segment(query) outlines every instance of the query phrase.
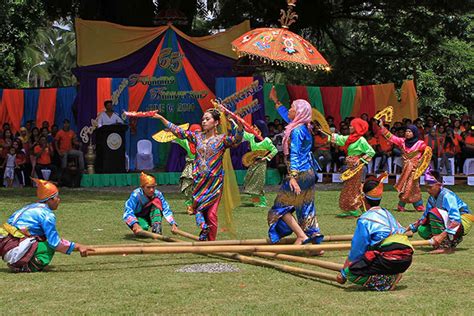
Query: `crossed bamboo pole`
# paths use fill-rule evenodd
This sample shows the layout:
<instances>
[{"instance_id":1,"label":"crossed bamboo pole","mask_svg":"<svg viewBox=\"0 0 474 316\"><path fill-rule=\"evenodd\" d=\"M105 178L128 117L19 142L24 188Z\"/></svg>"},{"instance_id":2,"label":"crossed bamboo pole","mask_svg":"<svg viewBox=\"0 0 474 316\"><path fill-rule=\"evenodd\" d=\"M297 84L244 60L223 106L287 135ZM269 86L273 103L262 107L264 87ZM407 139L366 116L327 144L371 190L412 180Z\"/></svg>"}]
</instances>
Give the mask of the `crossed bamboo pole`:
<instances>
[{"instance_id":1,"label":"crossed bamboo pole","mask_svg":"<svg viewBox=\"0 0 474 316\"><path fill-rule=\"evenodd\" d=\"M314 265L331 270L338 271L343 268L341 264L334 263L311 258L307 258L279 253L283 252L313 251L328 250L343 250L352 248L350 244L300 245L294 245L278 244L274 245L262 244L223 244L208 242L184 242L180 239L168 237L149 232L143 231L138 235L169 242L173 242L173 246L161 244L114 245L94 247L94 251L89 253L90 256L101 255L145 254L184 253L207 254L215 254L227 258L237 260L243 263L256 265L274 268L286 272L300 274L319 278L332 281L337 281L337 276L331 274L280 264L257 258L242 255L241 253L251 253L257 256ZM200 240L197 236L178 230L175 233L192 240ZM424 246L429 245L429 241L413 241L412 246Z\"/></svg>"},{"instance_id":2,"label":"crossed bamboo pole","mask_svg":"<svg viewBox=\"0 0 474 316\"><path fill-rule=\"evenodd\" d=\"M207 249L198 252L192 251L191 253L205 254L212 253L222 257L237 260L243 263L273 268L286 272L309 276L331 281L336 281L336 275L326 273L277 263L257 258L247 256L237 253L210 251L212 249ZM149 247L132 246L134 247L109 246L93 247L95 250L87 255L91 256L97 255L130 254L137 254L156 253L156 248L148 246L150 244L145 244ZM180 239L168 237L144 231L143 231L138 235L168 242L173 242L173 245L183 243ZM198 237L182 231L176 233L193 240L198 240ZM215 248L214 249L222 248L222 246L214 245L216 246L208 246L204 248ZM162 249L169 249L170 247L160 245ZM197 242L193 244L202 244L208 242ZM192 247L197 248L197 246L185 246L188 247ZM179 249L182 247L174 247L174 249ZM159 252L158 253L170 253L168 252ZM142 251L147 249L152 251ZM183 253L181 252L171 252L174 253ZM262 256L266 254L263 252Z\"/></svg>"},{"instance_id":3,"label":"crossed bamboo pole","mask_svg":"<svg viewBox=\"0 0 474 316\"><path fill-rule=\"evenodd\" d=\"M168 246L197 246L234 245L264 245L271 244L270 240L266 239L256 239L234 240L203 241L199 241L198 237L183 231L179 230L175 233L184 237L196 241L188 241L174 242L170 245L166 244L152 243L121 244L114 244L94 245L94 248L122 247L128 248L129 247L145 247ZM138 235L156 240L172 242L173 238L160 235L145 231L143 231ZM352 235L335 235L331 236L324 236L323 241L327 242L330 241L349 241L352 239ZM282 238L278 244L292 244L295 242L296 238Z\"/></svg>"}]
</instances>

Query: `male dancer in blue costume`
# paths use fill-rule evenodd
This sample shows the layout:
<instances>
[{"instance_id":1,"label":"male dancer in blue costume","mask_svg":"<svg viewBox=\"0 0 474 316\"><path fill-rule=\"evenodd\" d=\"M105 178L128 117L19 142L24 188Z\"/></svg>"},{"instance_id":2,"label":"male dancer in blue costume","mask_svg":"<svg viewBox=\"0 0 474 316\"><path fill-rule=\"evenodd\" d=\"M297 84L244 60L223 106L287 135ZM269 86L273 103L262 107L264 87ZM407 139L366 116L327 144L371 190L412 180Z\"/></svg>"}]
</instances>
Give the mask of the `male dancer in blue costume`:
<instances>
[{"instance_id":1,"label":"male dancer in blue costume","mask_svg":"<svg viewBox=\"0 0 474 316\"><path fill-rule=\"evenodd\" d=\"M338 282L342 284L348 280L371 290L384 291L393 290L404 272L408 269L412 262L413 248L405 234L405 230L387 209L380 207L383 190L383 179L388 175L385 173L376 179L368 179L363 185L363 203L368 210L358 219L356 229L354 233L349 254L343 268L338 275Z\"/></svg>"},{"instance_id":2,"label":"male dancer in blue costume","mask_svg":"<svg viewBox=\"0 0 474 316\"><path fill-rule=\"evenodd\" d=\"M37 192L38 202L26 206L15 212L8 218L7 222L0 226L0 255L3 259L14 272L35 272L42 271L51 261L56 251L70 255L73 251L79 251L82 256L86 256L91 249L78 243L73 242L60 238L56 228L56 218L54 212L58 207L60 203L59 192L57 187L50 182L44 180L32 179L37 185Z\"/></svg>"},{"instance_id":3,"label":"male dancer in blue costume","mask_svg":"<svg viewBox=\"0 0 474 316\"><path fill-rule=\"evenodd\" d=\"M436 249L431 252L433 254L446 254L453 253L457 245L462 241L463 237L470 231L474 217L469 209L468 205L456 194L442 185L438 172L428 169L425 173L425 181L427 190L430 195L424 212L420 219L408 226L407 231L417 232L424 239L429 239L432 245Z\"/></svg>"},{"instance_id":4,"label":"male dancer in blue costume","mask_svg":"<svg viewBox=\"0 0 474 316\"><path fill-rule=\"evenodd\" d=\"M134 190L131 194L129 198L125 203L125 207L123 215L123 220L136 236L143 230L147 230L151 227L153 233L162 234L162 219L163 215L165 218L172 227L172 231L177 230L177 225L175 221L171 210L168 203L161 192L156 189L156 179L152 176L142 172L140 176L140 187Z\"/></svg>"}]
</instances>

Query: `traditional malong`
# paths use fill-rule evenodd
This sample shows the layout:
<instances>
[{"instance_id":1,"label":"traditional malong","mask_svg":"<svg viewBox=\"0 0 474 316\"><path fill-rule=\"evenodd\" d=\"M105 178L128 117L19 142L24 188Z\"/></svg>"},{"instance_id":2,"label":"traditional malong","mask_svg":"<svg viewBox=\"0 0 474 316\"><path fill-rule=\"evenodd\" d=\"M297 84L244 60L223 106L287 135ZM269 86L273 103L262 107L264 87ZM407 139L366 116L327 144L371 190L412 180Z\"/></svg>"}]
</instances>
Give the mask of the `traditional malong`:
<instances>
[{"instance_id":1,"label":"traditional malong","mask_svg":"<svg viewBox=\"0 0 474 316\"><path fill-rule=\"evenodd\" d=\"M86 254L85 249L79 244L60 238L56 226L56 217L53 211L59 206L59 192L56 186L48 181L36 179L32 179L37 185L37 192L38 202L28 205L13 213L8 219L0 228L0 255L10 268L16 272L35 272L42 271L51 261L56 251L69 255L73 250L77 249L84 255Z\"/></svg>"},{"instance_id":2,"label":"traditional malong","mask_svg":"<svg viewBox=\"0 0 474 316\"><path fill-rule=\"evenodd\" d=\"M256 124L264 138L262 142L257 142L254 135L244 131L244 140L249 142L251 151L263 150L269 152L266 156L259 160L256 160L248 169L244 181L244 193L248 194L252 196L252 201L255 202L257 207L266 207L267 203L264 190L265 180L266 176L267 164L278 152L277 148L273 144L271 140L267 137L267 129L264 121L257 121Z\"/></svg>"},{"instance_id":3,"label":"traditional malong","mask_svg":"<svg viewBox=\"0 0 474 316\"><path fill-rule=\"evenodd\" d=\"M331 142L347 150L346 164L348 169L353 169L362 163L367 165L375 154L374 150L363 136L368 130L368 123L360 118L356 118L351 121L352 133L348 136L343 136L335 133L330 136ZM339 200L339 207L343 212L337 215L339 217L356 217L361 214L360 207L362 206L362 202L360 199L363 169L361 169L349 179L344 181Z\"/></svg>"},{"instance_id":4,"label":"traditional malong","mask_svg":"<svg viewBox=\"0 0 474 316\"><path fill-rule=\"evenodd\" d=\"M409 130L414 135L410 138L407 137L403 138L395 136L389 132L383 125L381 132L386 139L397 146L402 150L403 168L399 180L394 186L394 187L399 193L398 211L404 211L406 203L412 203L417 211L424 211L423 200L422 200L420 187L418 181L414 179L414 172L418 166L421 157L426 147L424 141L419 139L419 132L417 127L413 125L409 125L407 128L406 137Z\"/></svg>"},{"instance_id":5,"label":"traditional malong","mask_svg":"<svg viewBox=\"0 0 474 316\"><path fill-rule=\"evenodd\" d=\"M439 253L452 252L455 248L462 240L464 235L467 235L471 228L474 217L469 209L468 205L456 194L443 186L432 174L429 168L425 174L425 182L428 187L428 191L430 195L427 202L426 208L420 219L410 225L409 228L412 232L417 232L423 239L430 240L434 248L437 248Z\"/></svg>"},{"instance_id":6,"label":"traditional malong","mask_svg":"<svg viewBox=\"0 0 474 316\"><path fill-rule=\"evenodd\" d=\"M348 280L353 283L357 284L372 290L383 291L394 289L395 285L401 279L401 274L407 270L412 263L413 248L405 234L405 230L388 210L379 206L383 191L383 185L382 181L386 174L384 175L375 180L367 180L364 185L363 191L364 197L364 203L371 207L358 219L356 229L354 233L349 254L343 268L338 276L338 283L344 283Z\"/></svg>"},{"instance_id":7,"label":"traditional malong","mask_svg":"<svg viewBox=\"0 0 474 316\"><path fill-rule=\"evenodd\" d=\"M311 121L311 105L304 100L294 100L292 107L295 112L295 116L292 121L288 116L288 110L282 105L278 107L278 111L284 120L289 123L286 128L283 140L284 152L288 169L288 176L285 178L272 207L268 212L269 238L272 243L276 243L282 238L289 235L294 231L283 218L286 214L296 212L297 222L308 238L305 242L314 242L319 243L322 239L314 205L316 174L317 164L314 159L311 151L313 139L308 126ZM296 181L301 191L299 194L293 191L290 185L292 179Z\"/></svg>"}]
</instances>

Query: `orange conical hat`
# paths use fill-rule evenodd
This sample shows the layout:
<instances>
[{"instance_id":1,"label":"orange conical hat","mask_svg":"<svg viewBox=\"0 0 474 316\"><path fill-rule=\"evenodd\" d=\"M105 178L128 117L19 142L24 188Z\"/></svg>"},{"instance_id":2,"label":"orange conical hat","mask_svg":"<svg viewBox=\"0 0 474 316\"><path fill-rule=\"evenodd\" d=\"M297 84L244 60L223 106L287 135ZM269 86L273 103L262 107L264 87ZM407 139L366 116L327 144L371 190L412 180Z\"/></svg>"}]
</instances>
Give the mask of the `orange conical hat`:
<instances>
[{"instance_id":1,"label":"orange conical hat","mask_svg":"<svg viewBox=\"0 0 474 316\"><path fill-rule=\"evenodd\" d=\"M31 179L36 183L37 187L37 196L40 202L43 202L53 198L58 195L59 191L57 187L52 183L48 181L35 178Z\"/></svg>"},{"instance_id":2,"label":"orange conical hat","mask_svg":"<svg viewBox=\"0 0 474 316\"><path fill-rule=\"evenodd\" d=\"M383 172L378 178L374 179L369 179L366 181L374 181L378 182L378 185L374 188L368 192L365 193L365 196L371 198L376 199L380 199L382 196L384 187L383 180L388 177L388 173L387 172Z\"/></svg>"},{"instance_id":3,"label":"orange conical hat","mask_svg":"<svg viewBox=\"0 0 474 316\"><path fill-rule=\"evenodd\" d=\"M156 185L156 180L153 176L146 174L143 172L141 172L140 177L140 186L155 185Z\"/></svg>"}]
</instances>

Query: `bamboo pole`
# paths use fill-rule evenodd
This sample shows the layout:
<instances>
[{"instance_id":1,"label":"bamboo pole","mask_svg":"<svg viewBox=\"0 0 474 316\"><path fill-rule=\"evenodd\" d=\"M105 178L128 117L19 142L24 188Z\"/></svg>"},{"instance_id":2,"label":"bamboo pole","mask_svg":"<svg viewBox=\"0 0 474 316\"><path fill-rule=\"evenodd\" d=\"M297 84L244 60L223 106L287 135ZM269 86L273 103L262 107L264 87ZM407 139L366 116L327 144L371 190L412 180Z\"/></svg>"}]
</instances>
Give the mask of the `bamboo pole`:
<instances>
[{"instance_id":1,"label":"bamboo pole","mask_svg":"<svg viewBox=\"0 0 474 316\"><path fill-rule=\"evenodd\" d=\"M307 269L281 264L276 263L261 259L242 255L234 253L219 253L218 255L232 259L237 260L243 263L262 266L266 267L273 268L280 270L284 272L298 274L306 275L318 278L337 282L337 275L334 275L322 272Z\"/></svg>"},{"instance_id":2,"label":"bamboo pole","mask_svg":"<svg viewBox=\"0 0 474 316\"><path fill-rule=\"evenodd\" d=\"M267 252L255 252L254 255L261 257L267 258L271 258L288 261L292 262L296 262L308 264L335 271L339 271L343 268L343 264L341 264L320 260L312 258L301 257L297 256L282 254Z\"/></svg>"},{"instance_id":3,"label":"bamboo pole","mask_svg":"<svg viewBox=\"0 0 474 316\"><path fill-rule=\"evenodd\" d=\"M332 281L337 281L337 276L321 272L306 269L302 268L294 267L287 265L275 263L265 260L251 257L235 253L229 253L226 252L222 253L216 253L216 255L236 260L243 263L248 264L257 265L277 269L285 272L301 274L319 278ZM194 240L200 240L197 236L191 234L180 230L175 231L175 233L187 238ZM210 243L211 242L198 242L199 245ZM191 242L195 245L197 243ZM261 239L265 241L265 239Z\"/></svg>"},{"instance_id":4,"label":"bamboo pole","mask_svg":"<svg viewBox=\"0 0 474 316\"><path fill-rule=\"evenodd\" d=\"M195 240L196 241L179 241L173 238L144 231L139 234L143 237L152 238L150 239L172 242L172 244L154 243L156 242L146 243L111 244L94 245L91 247L98 248L119 247L144 247L167 246L192 246L196 245L203 246L228 245L266 245L273 244L267 239L256 239L234 240L201 241L197 241L198 237L186 232L178 231L177 234L187 238ZM331 236L325 236L323 241L346 241L351 239L353 235L335 235ZM283 238L278 244L293 244L296 239L294 238Z\"/></svg>"},{"instance_id":5,"label":"bamboo pole","mask_svg":"<svg viewBox=\"0 0 474 316\"><path fill-rule=\"evenodd\" d=\"M160 240L169 242L173 242L172 238L158 234L150 232L143 230L141 230L136 236L150 238L156 240Z\"/></svg>"},{"instance_id":6,"label":"bamboo pole","mask_svg":"<svg viewBox=\"0 0 474 316\"><path fill-rule=\"evenodd\" d=\"M289 273L297 273L337 282L337 275L333 275L317 271L294 267L287 265L274 263L269 261L255 258L234 253L218 253L217 255L236 260L248 264L259 265L276 269ZM335 271L339 271L343 265L338 265L334 263L330 263L319 260L314 259L314 263L318 261L325 263L332 264L332 267L338 269ZM176 233L185 233L180 235L193 239L197 238L194 235L177 230ZM279 254L262 252L254 253L257 255L264 255L268 254L271 256L279 256ZM323 264L318 266L323 267ZM292 255L287 257L293 257ZM303 259L308 259L306 258L300 258Z\"/></svg>"},{"instance_id":7,"label":"bamboo pole","mask_svg":"<svg viewBox=\"0 0 474 316\"><path fill-rule=\"evenodd\" d=\"M240 244L228 243L226 242L235 242L233 241L225 241L227 240L219 241L195 242L191 241L189 242L185 242L175 238L154 234L152 235L157 235L152 238L165 241L172 242L171 244L155 243L157 242L147 243L140 243L118 244L110 244L94 245L90 245L90 247L99 249L100 248L123 248L127 249L132 248L147 248L170 247L176 247L189 246L202 247L233 246L233 245L237 246ZM326 245L320 245L323 246L328 246L332 248L322 249L325 250L341 250L350 249L350 244L334 244ZM421 240L417 241L413 241L411 242L414 247L429 246L429 241ZM239 245L248 246L259 246L259 244L250 244L244 243ZM263 244L270 246L278 246L283 244L272 244L274 245ZM332 246L337 247L333 249ZM247 241L246 239L241 241Z\"/></svg>"},{"instance_id":8,"label":"bamboo pole","mask_svg":"<svg viewBox=\"0 0 474 316\"><path fill-rule=\"evenodd\" d=\"M183 253L216 253L225 252L242 253L265 252L288 252L309 251L332 250L341 250L350 249L350 244L339 244L317 245L310 244L304 245L280 245L234 245L212 246L167 246L145 247L119 247L95 248L95 251L90 253L90 255L103 255L126 254L160 254Z\"/></svg>"}]
</instances>

